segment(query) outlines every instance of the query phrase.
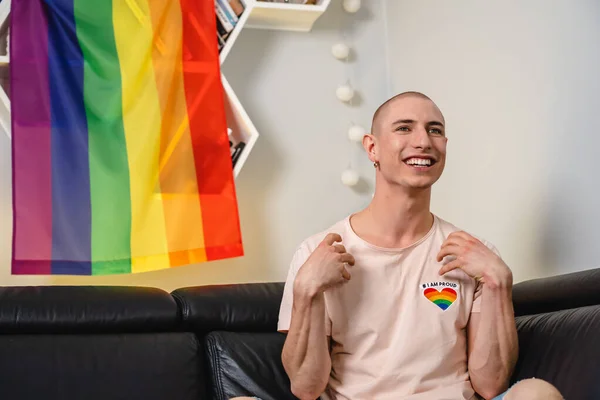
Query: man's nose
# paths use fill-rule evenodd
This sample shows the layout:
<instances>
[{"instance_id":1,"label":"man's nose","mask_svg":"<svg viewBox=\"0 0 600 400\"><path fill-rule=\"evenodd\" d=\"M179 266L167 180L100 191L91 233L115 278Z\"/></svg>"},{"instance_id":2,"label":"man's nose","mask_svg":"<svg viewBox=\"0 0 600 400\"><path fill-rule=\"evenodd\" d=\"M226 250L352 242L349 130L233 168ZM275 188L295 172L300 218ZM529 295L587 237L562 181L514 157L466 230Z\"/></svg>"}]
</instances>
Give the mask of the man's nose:
<instances>
[{"instance_id":1,"label":"man's nose","mask_svg":"<svg viewBox=\"0 0 600 400\"><path fill-rule=\"evenodd\" d=\"M431 140L426 128L424 127L420 127L412 131L413 133L411 139L411 143L413 147L421 149L431 149Z\"/></svg>"}]
</instances>

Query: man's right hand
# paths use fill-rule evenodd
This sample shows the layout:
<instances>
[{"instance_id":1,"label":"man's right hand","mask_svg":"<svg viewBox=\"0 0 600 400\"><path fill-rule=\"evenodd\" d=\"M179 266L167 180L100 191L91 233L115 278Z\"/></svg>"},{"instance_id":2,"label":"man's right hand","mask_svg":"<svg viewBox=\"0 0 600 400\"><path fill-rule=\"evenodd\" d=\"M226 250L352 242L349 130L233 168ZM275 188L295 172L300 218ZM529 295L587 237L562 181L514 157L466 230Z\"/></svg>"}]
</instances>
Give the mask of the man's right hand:
<instances>
[{"instance_id":1,"label":"man's right hand","mask_svg":"<svg viewBox=\"0 0 600 400\"><path fill-rule=\"evenodd\" d=\"M323 292L331 287L339 285L351 279L351 276L346 267L354 265L355 261L354 257L348 253L343 245L337 243L342 241L340 234L329 233L313 252L299 270L296 278L295 285L296 289L300 290L304 293L313 296Z\"/></svg>"}]
</instances>

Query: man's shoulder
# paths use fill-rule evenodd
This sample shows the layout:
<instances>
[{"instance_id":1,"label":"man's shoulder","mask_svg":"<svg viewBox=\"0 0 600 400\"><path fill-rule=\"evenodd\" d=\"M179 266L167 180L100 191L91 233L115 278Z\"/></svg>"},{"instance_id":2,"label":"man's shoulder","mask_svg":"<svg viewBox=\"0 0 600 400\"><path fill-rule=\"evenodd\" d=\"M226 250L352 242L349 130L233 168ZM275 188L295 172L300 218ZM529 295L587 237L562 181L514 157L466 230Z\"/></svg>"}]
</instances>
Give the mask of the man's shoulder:
<instances>
[{"instance_id":1,"label":"man's shoulder","mask_svg":"<svg viewBox=\"0 0 600 400\"><path fill-rule=\"evenodd\" d=\"M437 216L438 224L438 229L442 234L445 239L448 236L452 233L462 231L467 233L480 241L494 252L498 253L498 251L494 244L482 237L459 227Z\"/></svg>"},{"instance_id":2,"label":"man's shoulder","mask_svg":"<svg viewBox=\"0 0 600 400\"><path fill-rule=\"evenodd\" d=\"M297 270L318 246L329 233L336 233L344 237L344 232L346 228L346 222L347 218L345 218L330 226L330 227L312 235L303 240L296 248L293 256L291 265L293 270Z\"/></svg>"},{"instance_id":3,"label":"man's shoulder","mask_svg":"<svg viewBox=\"0 0 600 400\"><path fill-rule=\"evenodd\" d=\"M436 215L437 223L437 228L446 236L454 232L461 231L462 231L462 229L442 218Z\"/></svg>"},{"instance_id":4,"label":"man's shoulder","mask_svg":"<svg viewBox=\"0 0 600 400\"><path fill-rule=\"evenodd\" d=\"M347 224L348 216L343 219L338 221L327 228L306 238L300 243L299 247L307 250L312 251L321 243L328 234L333 233L339 234L340 236L344 237L347 229Z\"/></svg>"}]
</instances>

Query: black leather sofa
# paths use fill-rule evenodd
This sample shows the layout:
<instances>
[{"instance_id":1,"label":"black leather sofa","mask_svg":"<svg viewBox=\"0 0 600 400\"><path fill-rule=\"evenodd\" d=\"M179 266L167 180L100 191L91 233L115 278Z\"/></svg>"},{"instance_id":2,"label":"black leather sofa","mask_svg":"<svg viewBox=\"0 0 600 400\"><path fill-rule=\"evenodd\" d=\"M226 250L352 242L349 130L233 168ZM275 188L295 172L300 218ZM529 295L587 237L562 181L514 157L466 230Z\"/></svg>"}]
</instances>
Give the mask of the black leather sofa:
<instances>
[{"instance_id":1,"label":"black leather sofa","mask_svg":"<svg viewBox=\"0 0 600 400\"><path fill-rule=\"evenodd\" d=\"M241 395L254 395L266 400L294 399L280 361L280 355L285 336L276 332L279 304L283 288L282 282L181 288L170 293L155 288L135 287L0 287L0 398L64 400L155 399L226 399ZM568 400L600 399L600 269L517 283L514 288L514 300L520 343L520 355L513 381L530 377L546 379L556 385Z\"/></svg>"}]
</instances>

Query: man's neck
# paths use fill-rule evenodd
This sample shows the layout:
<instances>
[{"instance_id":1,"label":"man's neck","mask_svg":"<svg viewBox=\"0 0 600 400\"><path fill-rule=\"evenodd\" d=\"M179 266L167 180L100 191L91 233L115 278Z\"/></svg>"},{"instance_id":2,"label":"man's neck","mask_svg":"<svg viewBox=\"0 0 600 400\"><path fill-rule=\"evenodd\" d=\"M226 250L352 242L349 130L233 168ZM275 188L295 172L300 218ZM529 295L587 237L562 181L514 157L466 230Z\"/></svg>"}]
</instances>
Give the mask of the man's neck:
<instances>
[{"instance_id":1,"label":"man's neck","mask_svg":"<svg viewBox=\"0 0 600 400\"><path fill-rule=\"evenodd\" d=\"M364 210L354 216L351 222L356 233L364 239L371 243L382 247L401 248L411 245L427 234L433 223L433 216L430 211L430 205L431 189L414 190L408 191L404 188L396 187L384 187L380 185L377 190L370 205Z\"/></svg>"}]
</instances>

